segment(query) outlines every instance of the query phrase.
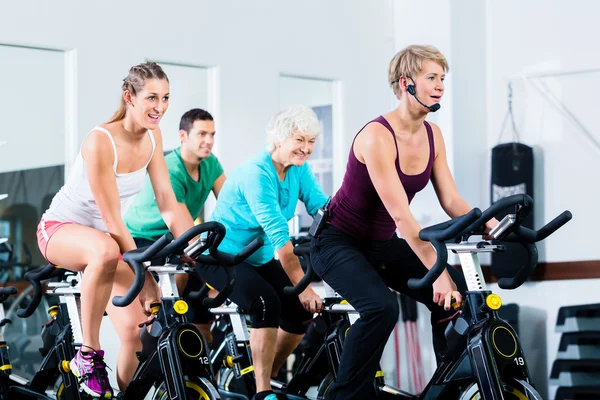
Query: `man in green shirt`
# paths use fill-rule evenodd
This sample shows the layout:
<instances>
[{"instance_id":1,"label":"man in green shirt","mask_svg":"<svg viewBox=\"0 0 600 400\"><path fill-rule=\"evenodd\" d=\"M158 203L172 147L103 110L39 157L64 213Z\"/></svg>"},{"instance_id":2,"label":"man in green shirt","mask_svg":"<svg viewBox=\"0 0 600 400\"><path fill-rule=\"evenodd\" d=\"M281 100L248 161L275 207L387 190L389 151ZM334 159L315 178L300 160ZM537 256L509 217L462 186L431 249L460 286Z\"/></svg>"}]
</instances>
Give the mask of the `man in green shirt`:
<instances>
[{"instance_id":1,"label":"man in green shirt","mask_svg":"<svg viewBox=\"0 0 600 400\"><path fill-rule=\"evenodd\" d=\"M174 193L181 208L181 213L190 227L198 216L211 190L217 198L225 179L223 169L216 156L211 152L214 142L215 130L213 117L206 111L201 109L193 109L184 113L180 120L179 133L181 146L173 151L165 157ZM143 190L135 197L124 218L125 224L130 231L138 247L147 246L169 231L161 216L154 195L150 179L147 177ZM196 324L210 343L210 323L212 316L199 300L195 302L187 298L189 292L200 288L202 284L195 275L190 275L182 296L190 303L192 315L190 321Z\"/></svg>"}]
</instances>

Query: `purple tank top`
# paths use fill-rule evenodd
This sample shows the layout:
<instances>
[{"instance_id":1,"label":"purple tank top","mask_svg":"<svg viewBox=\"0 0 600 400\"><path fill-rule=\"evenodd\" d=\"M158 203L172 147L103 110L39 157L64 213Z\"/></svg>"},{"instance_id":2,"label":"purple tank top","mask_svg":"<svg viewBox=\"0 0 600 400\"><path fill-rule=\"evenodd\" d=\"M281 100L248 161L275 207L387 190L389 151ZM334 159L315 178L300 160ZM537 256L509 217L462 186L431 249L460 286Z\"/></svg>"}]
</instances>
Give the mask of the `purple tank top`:
<instances>
[{"instance_id":1,"label":"purple tank top","mask_svg":"<svg viewBox=\"0 0 600 400\"><path fill-rule=\"evenodd\" d=\"M353 141L350 151L345 174L341 187L331 200L329 221L332 225L350 235L358 238L374 240L389 240L396 230L396 225L383 204L371 181L365 164L361 163L356 157L353 150ZM424 121L427 132L430 151L429 159L426 169L418 175L406 175L401 170L397 143L393 129L382 115L370 122L378 122L387 128L393 137L397 152L396 163L396 170L407 195L410 204L416 193L425 188L431 176L435 154L433 132L428 122Z\"/></svg>"}]
</instances>

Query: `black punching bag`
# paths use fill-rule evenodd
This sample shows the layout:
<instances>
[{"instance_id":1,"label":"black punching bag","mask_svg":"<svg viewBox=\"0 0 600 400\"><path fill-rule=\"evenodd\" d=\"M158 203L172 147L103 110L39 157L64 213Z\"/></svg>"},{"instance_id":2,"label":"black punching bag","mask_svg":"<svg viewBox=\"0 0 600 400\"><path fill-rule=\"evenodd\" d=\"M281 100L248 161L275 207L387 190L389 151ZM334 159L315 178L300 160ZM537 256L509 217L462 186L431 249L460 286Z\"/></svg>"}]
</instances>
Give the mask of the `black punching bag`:
<instances>
[{"instance_id":1,"label":"black punching bag","mask_svg":"<svg viewBox=\"0 0 600 400\"><path fill-rule=\"evenodd\" d=\"M535 200L533 193L534 161L532 147L517 142L499 144L492 149L491 183L491 199L492 203L509 196L516 194L527 194ZM497 277L513 277L518 270L527 260L527 253L520 245L512 243L503 243L507 247L505 252L492 252L492 272ZM533 212L531 212L521 225L533 229ZM515 211L507 210L501 215L497 216L498 221L507 214Z\"/></svg>"}]
</instances>

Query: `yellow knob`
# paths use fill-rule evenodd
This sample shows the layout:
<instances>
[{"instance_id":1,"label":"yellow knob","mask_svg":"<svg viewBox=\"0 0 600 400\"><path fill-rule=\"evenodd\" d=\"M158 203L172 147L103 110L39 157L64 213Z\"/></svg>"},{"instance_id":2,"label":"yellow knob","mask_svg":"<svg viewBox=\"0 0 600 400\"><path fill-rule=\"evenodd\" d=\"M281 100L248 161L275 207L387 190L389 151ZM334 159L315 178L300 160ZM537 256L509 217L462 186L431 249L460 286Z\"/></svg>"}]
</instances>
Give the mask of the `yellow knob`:
<instances>
[{"instance_id":1,"label":"yellow knob","mask_svg":"<svg viewBox=\"0 0 600 400\"><path fill-rule=\"evenodd\" d=\"M501 307L502 303L501 299L498 295L494 294L491 294L486 297L486 304L490 310L497 310Z\"/></svg>"},{"instance_id":2,"label":"yellow knob","mask_svg":"<svg viewBox=\"0 0 600 400\"><path fill-rule=\"evenodd\" d=\"M62 371L66 373L69 373L71 371L70 368L70 362L67 360L63 360L61 363Z\"/></svg>"},{"instance_id":3,"label":"yellow knob","mask_svg":"<svg viewBox=\"0 0 600 400\"><path fill-rule=\"evenodd\" d=\"M58 315L59 311L59 307L55 305L49 308L48 313L51 317L51 318L55 318Z\"/></svg>"},{"instance_id":4,"label":"yellow knob","mask_svg":"<svg viewBox=\"0 0 600 400\"><path fill-rule=\"evenodd\" d=\"M177 300L174 304L174 311L179 314L182 315L188 312L188 304L183 300Z\"/></svg>"},{"instance_id":5,"label":"yellow knob","mask_svg":"<svg viewBox=\"0 0 600 400\"><path fill-rule=\"evenodd\" d=\"M224 365L229 368L232 368L234 366L233 357L229 355L225 358L224 363Z\"/></svg>"},{"instance_id":6,"label":"yellow knob","mask_svg":"<svg viewBox=\"0 0 600 400\"><path fill-rule=\"evenodd\" d=\"M349 302L347 300L343 300L339 303L342 305L349 305Z\"/></svg>"}]
</instances>

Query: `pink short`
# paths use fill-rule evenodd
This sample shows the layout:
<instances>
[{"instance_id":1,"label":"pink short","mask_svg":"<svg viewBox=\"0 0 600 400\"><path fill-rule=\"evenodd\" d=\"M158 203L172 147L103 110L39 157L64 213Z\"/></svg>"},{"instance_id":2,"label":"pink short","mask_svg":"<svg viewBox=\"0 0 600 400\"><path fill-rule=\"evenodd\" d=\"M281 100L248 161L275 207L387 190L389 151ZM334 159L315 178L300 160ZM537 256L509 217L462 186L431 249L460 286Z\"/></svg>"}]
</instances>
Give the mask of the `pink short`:
<instances>
[{"instance_id":1,"label":"pink short","mask_svg":"<svg viewBox=\"0 0 600 400\"><path fill-rule=\"evenodd\" d=\"M69 224L73 224L73 222L64 222L53 220L46 220L42 219L39 224L36 232L38 241L38 246L42 254L48 263L55 265L48 260L46 256L46 251L49 239L62 227ZM122 260L122 255L119 255L119 259Z\"/></svg>"},{"instance_id":2,"label":"pink short","mask_svg":"<svg viewBox=\"0 0 600 400\"><path fill-rule=\"evenodd\" d=\"M41 252L45 259L49 262L46 256L46 250L48 243L49 239L53 236L55 232L63 226L73 223L71 222L64 222L52 220L47 221L42 219L38 225L37 232L38 245Z\"/></svg>"}]
</instances>

